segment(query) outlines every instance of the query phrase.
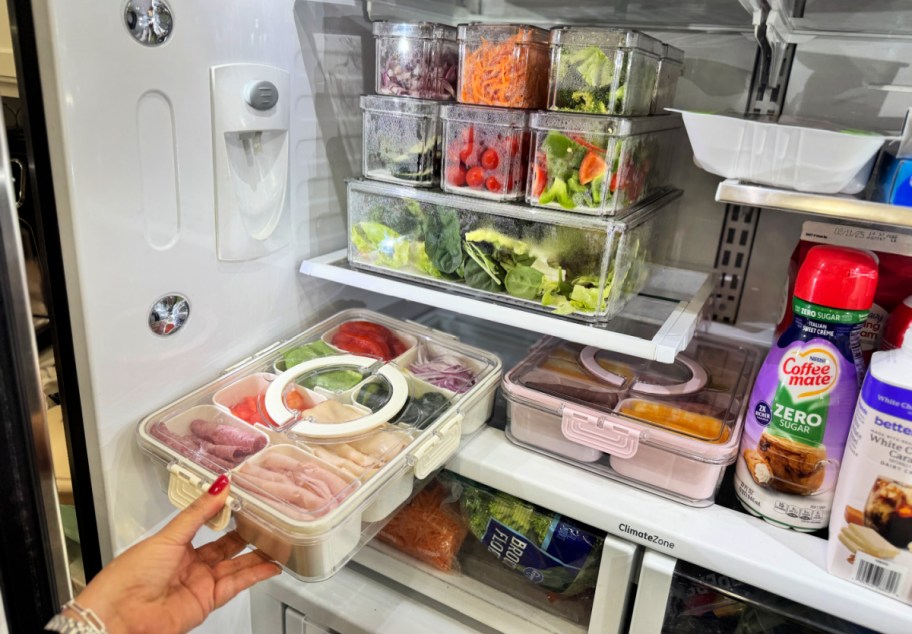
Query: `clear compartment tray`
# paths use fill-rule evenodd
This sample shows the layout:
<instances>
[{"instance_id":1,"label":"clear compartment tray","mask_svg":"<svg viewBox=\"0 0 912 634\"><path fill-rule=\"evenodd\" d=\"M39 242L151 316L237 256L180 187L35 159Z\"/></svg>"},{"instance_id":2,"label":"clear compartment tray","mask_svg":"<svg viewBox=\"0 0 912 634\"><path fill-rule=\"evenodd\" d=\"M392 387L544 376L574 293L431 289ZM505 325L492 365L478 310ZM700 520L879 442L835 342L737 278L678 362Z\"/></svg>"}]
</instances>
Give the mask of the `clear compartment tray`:
<instances>
[{"instance_id":1,"label":"clear compartment tray","mask_svg":"<svg viewBox=\"0 0 912 634\"><path fill-rule=\"evenodd\" d=\"M668 187L675 149L675 130L681 127L681 118L675 114L632 118L542 112L531 115L532 153L525 200L531 205L593 215L617 215Z\"/></svg>"},{"instance_id":2,"label":"clear compartment tray","mask_svg":"<svg viewBox=\"0 0 912 634\"><path fill-rule=\"evenodd\" d=\"M360 98L363 126L363 144L362 169L364 176L371 179L420 187L431 187L438 184L440 151L439 102L400 97L365 95Z\"/></svg>"},{"instance_id":3,"label":"clear compartment tray","mask_svg":"<svg viewBox=\"0 0 912 634\"><path fill-rule=\"evenodd\" d=\"M382 272L487 299L589 322L609 321L643 288L648 275L653 226L670 201L661 199L617 221L530 209L524 206L394 187L366 181L348 182L349 260L352 267Z\"/></svg>"},{"instance_id":4,"label":"clear compartment tray","mask_svg":"<svg viewBox=\"0 0 912 634\"><path fill-rule=\"evenodd\" d=\"M373 23L372 29L375 40L376 68L375 89L379 95L398 96L447 101L455 98L458 69L458 47L455 27L432 23L403 23L379 21Z\"/></svg>"},{"instance_id":5,"label":"clear compartment tray","mask_svg":"<svg viewBox=\"0 0 912 634\"><path fill-rule=\"evenodd\" d=\"M346 310L277 346L271 346L209 384L141 420L136 431L139 444L169 475L169 497L176 506L186 506L220 473L228 473L233 483L229 504L213 524L213 529L225 528L233 515L239 535L305 581L329 577L378 531L395 510L412 495L418 483L440 467L457 450L461 437L477 432L491 414L501 374L500 359L443 333L364 310Z\"/></svg>"},{"instance_id":6,"label":"clear compartment tray","mask_svg":"<svg viewBox=\"0 0 912 634\"><path fill-rule=\"evenodd\" d=\"M502 387L508 403L509 437L516 443L558 457L605 476L634 483L671 498L697 507L712 504L723 474L736 457L747 396L760 357L758 350L722 338L699 334L673 364L662 364L550 338L543 339L523 361L505 375Z\"/></svg>"},{"instance_id":7,"label":"clear compartment tray","mask_svg":"<svg viewBox=\"0 0 912 634\"><path fill-rule=\"evenodd\" d=\"M537 27L521 25L472 23L458 26L459 56L460 69L457 96L459 103L529 109L542 108L546 105L549 58L548 47L548 32Z\"/></svg>"},{"instance_id":8,"label":"clear compartment tray","mask_svg":"<svg viewBox=\"0 0 912 634\"><path fill-rule=\"evenodd\" d=\"M639 32L620 29L592 27L555 27L550 33L551 61L547 109L552 110L605 115L636 116L649 115L656 87L660 58L663 51L661 41Z\"/></svg>"}]
</instances>

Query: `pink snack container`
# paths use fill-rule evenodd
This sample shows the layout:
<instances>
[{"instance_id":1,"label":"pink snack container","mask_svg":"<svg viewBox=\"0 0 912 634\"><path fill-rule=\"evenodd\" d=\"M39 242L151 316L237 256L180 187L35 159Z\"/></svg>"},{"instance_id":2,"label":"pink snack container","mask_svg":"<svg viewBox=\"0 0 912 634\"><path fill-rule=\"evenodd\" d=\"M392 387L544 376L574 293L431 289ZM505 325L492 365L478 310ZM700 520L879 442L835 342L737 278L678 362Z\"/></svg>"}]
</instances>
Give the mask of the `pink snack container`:
<instances>
[{"instance_id":1,"label":"pink snack container","mask_svg":"<svg viewBox=\"0 0 912 634\"><path fill-rule=\"evenodd\" d=\"M673 364L663 364L548 337L539 342L525 359L503 377L503 389L508 405L508 437L517 444L615 480L619 480L691 506L708 506L713 504L726 467L736 460L746 400L760 357L758 349L714 336L699 334Z\"/></svg>"}]
</instances>

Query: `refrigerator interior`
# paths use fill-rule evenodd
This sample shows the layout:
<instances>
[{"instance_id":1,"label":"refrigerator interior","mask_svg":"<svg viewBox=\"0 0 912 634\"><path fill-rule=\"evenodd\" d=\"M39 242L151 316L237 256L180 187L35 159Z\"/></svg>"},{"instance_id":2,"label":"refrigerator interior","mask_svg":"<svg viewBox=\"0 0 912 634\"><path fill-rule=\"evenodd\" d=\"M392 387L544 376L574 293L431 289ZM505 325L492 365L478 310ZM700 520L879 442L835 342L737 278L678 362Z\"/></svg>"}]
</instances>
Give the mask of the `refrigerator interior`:
<instances>
[{"instance_id":1,"label":"refrigerator interior","mask_svg":"<svg viewBox=\"0 0 912 634\"><path fill-rule=\"evenodd\" d=\"M172 511L134 440L134 426L143 416L209 381L239 361L341 309L355 306L417 314L424 310L390 297L298 274L300 262L343 250L347 242L345 180L359 175L361 163L361 95L373 92L374 50L370 19L520 22L542 25L608 23L639 28L686 51L686 66L675 97L676 108L743 111L754 103L757 57L749 0L602 2L584 0L571 9L540 0L450 2L446 0L290 1L232 4L230 8L172 2L173 33L158 47L137 41L125 27L122 6L47 2L37 6L42 73L80 381L102 551L110 558L158 526ZM858 129L894 130L909 103L912 11L900 2L879 2L861 12L849 2L806 1L803 18L792 19L795 50L783 102L784 114L831 119ZM701 270L716 267L727 250L745 252L742 265L717 292L715 309L721 321L738 325L737 335L764 339L779 316L787 264L805 216L768 210L734 219L713 196L720 179L695 167L682 129L672 181L684 191L674 217L660 226L656 249L670 264ZM267 75L279 88L280 114L265 122L252 122L237 113L241 87ZM249 609L244 602L210 620L205 631L248 631ZM163 336L150 331L150 310L157 314L182 325ZM724 229L741 224L732 244ZM797 3L770 3L788 13Z\"/></svg>"}]
</instances>

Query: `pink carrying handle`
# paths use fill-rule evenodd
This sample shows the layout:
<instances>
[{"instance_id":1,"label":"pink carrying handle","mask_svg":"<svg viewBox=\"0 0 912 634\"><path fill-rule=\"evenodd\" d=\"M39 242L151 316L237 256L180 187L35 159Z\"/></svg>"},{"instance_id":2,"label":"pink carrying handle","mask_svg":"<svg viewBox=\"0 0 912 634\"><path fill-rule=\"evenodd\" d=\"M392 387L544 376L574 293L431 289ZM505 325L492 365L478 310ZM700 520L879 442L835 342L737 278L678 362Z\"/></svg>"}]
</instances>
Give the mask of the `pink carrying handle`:
<instances>
[{"instance_id":1,"label":"pink carrying handle","mask_svg":"<svg viewBox=\"0 0 912 634\"><path fill-rule=\"evenodd\" d=\"M637 379L630 388L631 392L647 395L660 396L676 396L692 394L701 391L706 387L708 380L708 374L703 366L695 360L683 354L679 354L676 359L676 363L680 362L690 371L691 377L687 382L671 385L662 385L647 383ZM589 345L580 352L580 364L595 377L613 387L622 388L626 379L622 376L604 369L596 360L596 356L601 350Z\"/></svg>"}]
</instances>

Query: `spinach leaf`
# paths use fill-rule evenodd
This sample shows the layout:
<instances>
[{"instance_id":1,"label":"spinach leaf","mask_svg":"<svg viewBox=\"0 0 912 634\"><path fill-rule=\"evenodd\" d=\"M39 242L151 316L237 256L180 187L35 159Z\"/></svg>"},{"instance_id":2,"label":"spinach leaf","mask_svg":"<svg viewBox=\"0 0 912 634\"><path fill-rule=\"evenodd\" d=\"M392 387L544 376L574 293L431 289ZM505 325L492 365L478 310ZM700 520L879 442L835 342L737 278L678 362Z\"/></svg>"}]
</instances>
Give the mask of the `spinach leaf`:
<instances>
[{"instance_id":1,"label":"spinach leaf","mask_svg":"<svg viewBox=\"0 0 912 634\"><path fill-rule=\"evenodd\" d=\"M426 220L425 250L433 265L440 271L448 274L455 273L463 262L462 243L459 219L456 211L451 209L442 209L438 213L429 215Z\"/></svg>"},{"instance_id":2,"label":"spinach leaf","mask_svg":"<svg viewBox=\"0 0 912 634\"><path fill-rule=\"evenodd\" d=\"M535 299L539 296L544 275L540 271L528 266L516 266L507 275L504 281L504 284L507 291L512 296L530 300Z\"/></svg>"},{"instance_id":3,"label":"spinach leaf","mask_svg":"<svg viewBox=\"0 0 912 634\"><path fill-rule=\"evenodd\" d=\"M464 277L466 284L475 289L493 292L500 292L502 289L499 282L494 278L480 265L470 257L465 259L464 270Z\"/></svg>"},{"instance_id":4,"label":"spinach leaf","mask_svg":"<svg viewBox=\"0 0 912 634\"><path fill-rule=\"evenodd\" d=\"M492 278L495 285L499 287L504 276L503 268L493 258L488 255L477 245L467 241L464 245L465 250L470 259Z\"/></svg>"}]
</instances>

